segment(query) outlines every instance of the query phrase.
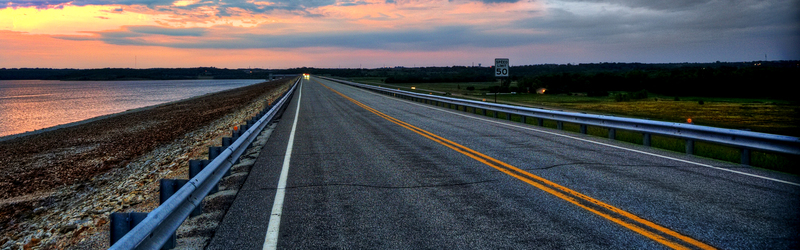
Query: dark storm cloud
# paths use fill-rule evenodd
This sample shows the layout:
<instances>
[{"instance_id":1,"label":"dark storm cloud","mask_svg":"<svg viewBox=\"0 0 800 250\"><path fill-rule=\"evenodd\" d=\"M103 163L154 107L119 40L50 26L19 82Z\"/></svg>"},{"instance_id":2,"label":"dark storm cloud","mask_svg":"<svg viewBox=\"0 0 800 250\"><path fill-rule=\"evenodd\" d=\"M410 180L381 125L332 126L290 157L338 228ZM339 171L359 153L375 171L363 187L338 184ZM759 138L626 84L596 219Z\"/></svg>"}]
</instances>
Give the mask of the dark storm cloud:
<instances>
[{"instance_id":1,"label":"dark storm cloud","mask_svg":"<svg viewBox=\"0 0 800 250\"><path fill-rule=\"evenodd\" d=\"M652 2L648 1L628 0L595 1L589 0L568 0L547 9L545 15L523 19L511 26L541 32L562 43L569 43L607 58L623 58L622 60L639 60L658 57L663 61L677 61L752 60L763 59L765 53L784 58L798 58L800 50L796 44L800 43L800 2L792 0L716 0Z\"/></svg>"},{"instance_id":2,"label":"dark storm cloud","mask_svg":"<svg viewBox=\"0 0 800 250\"><path fill-rule=\"evenodd\" d=\"M642 0L563 0L567 2L600 3L605 3L616 4L630 7L641 8L645 8L659 10L678 10L691 8L709 3L715 0L676 0L664 1Z\"/></svg>"},{"instance_id":3,"label":"dark storm cloud","mask_svg":"<svg viewBox=\"0 0 800 250\"><path fill-rule=\"evenodd\" d=\"M574 11L558 8L549 9L545 17L528 18L518 23L518 27L547 31L552 35L571 40L596 40L603 41L609 39L621 41L631 41L630 39L655 42L659 39L669 38L671 40L720 40L726 38L744 37L773 30L775 36L790 35L800 27L796 5L791 0L763 1L749 1L709 0L707 1L680 1L672 2L671 9L643 10L632 9L595 11L591 14L578 14ZM630 0L613 1L623 3L629 6L643 6L646 1ZM667 7L656 4L649 4L648 7L657 8Z\"/></svg>"}]
</instances>

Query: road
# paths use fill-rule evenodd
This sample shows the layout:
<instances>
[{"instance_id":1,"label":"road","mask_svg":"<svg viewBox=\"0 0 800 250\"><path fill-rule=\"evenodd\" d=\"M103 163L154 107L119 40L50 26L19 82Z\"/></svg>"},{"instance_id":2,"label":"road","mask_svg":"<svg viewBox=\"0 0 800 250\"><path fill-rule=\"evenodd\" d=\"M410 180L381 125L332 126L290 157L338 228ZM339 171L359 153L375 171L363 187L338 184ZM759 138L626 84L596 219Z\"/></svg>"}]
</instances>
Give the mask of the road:
<instances>
[{"instance_id":1,"label":"road","mask_svg":"<svg viewBox=\"0 0 800 250\"><path fill-rule=\"evenodd\" d=\"M337 248L360 249L498 249L795 249L799 247L800 177L583 135L505 121L398 99L313 77L303 81L217 231L208 249L300 249Z\"/></svg>"}]
</instances>

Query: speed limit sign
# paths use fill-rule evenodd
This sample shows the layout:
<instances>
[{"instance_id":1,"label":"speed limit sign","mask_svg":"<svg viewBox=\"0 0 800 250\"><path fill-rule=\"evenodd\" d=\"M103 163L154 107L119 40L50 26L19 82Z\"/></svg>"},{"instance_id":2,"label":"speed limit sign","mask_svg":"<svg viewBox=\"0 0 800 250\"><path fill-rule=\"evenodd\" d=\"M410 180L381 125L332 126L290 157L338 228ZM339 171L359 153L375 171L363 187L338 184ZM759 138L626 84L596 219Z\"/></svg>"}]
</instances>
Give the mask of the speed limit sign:
<instances>
[{"instance_id":1,"label":"speed limit sign","mask_svg":"<svg viewBox=\"0 0 800 250\"><path fill-rule=\"evenodd\" d=\"M509 59L507 58L496 58L495 61L495 77L508 77L509 75Z\"/></svg>"}]
</instances>

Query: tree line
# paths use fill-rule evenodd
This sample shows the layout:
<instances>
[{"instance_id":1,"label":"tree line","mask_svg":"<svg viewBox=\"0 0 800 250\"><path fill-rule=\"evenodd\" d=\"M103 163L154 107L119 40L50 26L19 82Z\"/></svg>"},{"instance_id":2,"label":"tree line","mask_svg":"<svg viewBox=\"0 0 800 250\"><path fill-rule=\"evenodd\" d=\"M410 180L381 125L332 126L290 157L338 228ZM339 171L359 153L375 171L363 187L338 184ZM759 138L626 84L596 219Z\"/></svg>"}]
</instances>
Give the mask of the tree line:
<instances>
[{"instance_id":1,"label":"tree line","mask_svg":"<svg viewBox=\"0 0 800 250\"><path fill-rule=\"evenodd\" d=\"M800 82L800 61L757 61L753 62L674 63L659 64L627 63L550 64L515 66L510 67L511 77L488 90L501 91L532 92L539 88L546 88L548 93L585 93L590 96L606 96L615 91L654 93L675 96L742 97L763 97L767 98L796 99L793 86ZM167 80L209 78L222 79L267 79L270 74L310 74L345 77L381 77L387 83L491 82L496 80L492 67L453 66L449 67L379 68L372 69L354 68L311 68L307 67L283 69L224 69L211 67L187 68L125 69L114 68L96 69L0 69L0 80L29 79L64 80Z\"/></svg>"},{"instance_id":2,"label":"tree line","mask_svg":"<svg viewBox=\"0 0 800 250\"><path fill-rule=\"evenodd\" d=\"M524 76L518 80L518 88L529 89L546 88L549 93L560 93L583 92L590 96L608 96L610 91L640 91L644 90L648 92L674 96L740 97L758 97L788 99L794 99L796 95L791 91L800 79L800 68L795 64L794 68L788 65L780 66L756 66L740 67L722 66L718 67L702 66L685 66L677 68L650 69L646 70L637 69L624 71L606 71L586 73L581 72L571 73L564 72L534 76Z\"/></svg>"}]
</instances>

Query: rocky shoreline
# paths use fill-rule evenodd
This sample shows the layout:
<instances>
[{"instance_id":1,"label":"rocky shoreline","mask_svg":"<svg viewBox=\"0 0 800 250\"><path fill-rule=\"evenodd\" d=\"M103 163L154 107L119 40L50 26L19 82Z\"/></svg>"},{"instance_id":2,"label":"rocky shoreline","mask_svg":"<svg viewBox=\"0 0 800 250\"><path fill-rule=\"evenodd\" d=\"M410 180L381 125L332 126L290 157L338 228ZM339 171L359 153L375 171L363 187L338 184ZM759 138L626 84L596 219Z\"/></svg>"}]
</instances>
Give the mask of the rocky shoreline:
<instances>
[{"instance_id":1,"label":"rocky shoreline","mask_svg":"<svg viewBox=\"0 0 800 250\"><path fill-rule=\"evenodd\" d=\"M108 247L108 215L114 212L149 211L157 207L158 180L162 178L188 178L188 160L206 158L208 146L219 145L221 137L228 136L232 129L273 101L291 85L290 78L240 88L116 116L66 128L0 142L0 249L99 249Z\"/></svg>"}]
</instances>

